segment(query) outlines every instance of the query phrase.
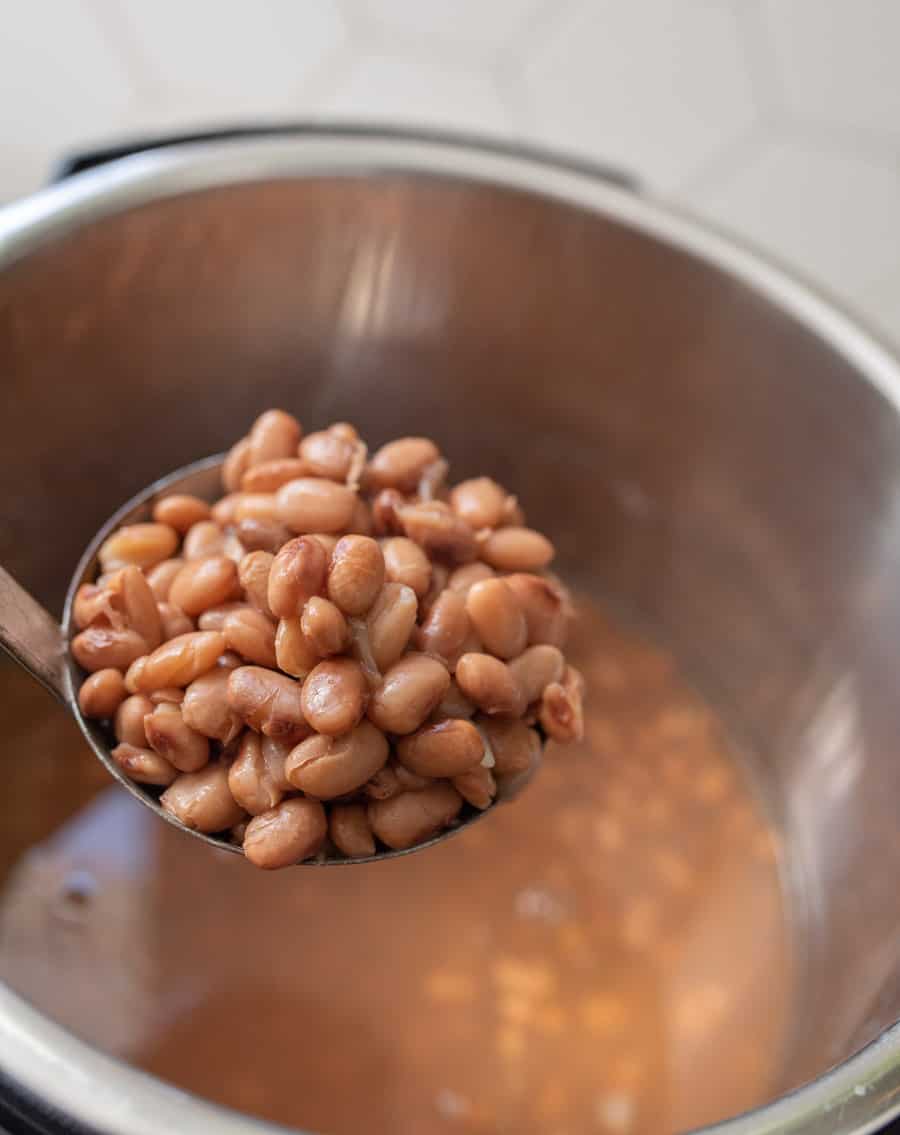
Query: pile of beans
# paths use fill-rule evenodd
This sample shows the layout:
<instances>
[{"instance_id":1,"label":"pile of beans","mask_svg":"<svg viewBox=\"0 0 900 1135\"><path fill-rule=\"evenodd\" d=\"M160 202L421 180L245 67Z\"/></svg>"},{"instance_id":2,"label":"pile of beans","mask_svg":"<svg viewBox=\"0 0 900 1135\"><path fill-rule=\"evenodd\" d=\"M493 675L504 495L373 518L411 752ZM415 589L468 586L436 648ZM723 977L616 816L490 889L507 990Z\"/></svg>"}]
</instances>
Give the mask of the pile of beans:
<instances>
[{"instance_id":1,"label":"pile of beans","mask_svg":"<svg viewBox=\"0 0 900 1135\"><path fill-rule=\"evenodd\" d=\"M88 674L79 691L83 715L106 722L116 740L110 755L129 778L161 793L161 805L186 826L240 843L252 864L275 869L315 856L365 858L381 847L407 849L519 790L539 765L545 736L563 742L581 738L583 680L561 653L571 612L566 591L547 570L555 549L542 534L527 527L517 500L486 476L446 486L447 464L432 440L408 436L385 445L371 456L354 428L344 422L304 436L295 417L270 409L232 449L223 467L224 495L214 503L178 493L157 499L150 522L122 526L101 545L98 580L79 589L74 604L73 657Z\"/></svg>"}]
</instances>

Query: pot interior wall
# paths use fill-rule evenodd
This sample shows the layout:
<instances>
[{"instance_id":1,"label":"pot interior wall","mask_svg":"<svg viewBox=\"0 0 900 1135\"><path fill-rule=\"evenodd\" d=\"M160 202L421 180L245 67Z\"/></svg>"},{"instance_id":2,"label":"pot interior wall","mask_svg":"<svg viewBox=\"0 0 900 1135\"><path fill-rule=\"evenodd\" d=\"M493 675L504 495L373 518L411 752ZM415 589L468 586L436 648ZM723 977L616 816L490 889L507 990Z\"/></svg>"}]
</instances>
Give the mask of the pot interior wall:
<instances>
[{"instance_id":1,"label":"pot interior wall","mask_svg":"<svg viewBox=\"0 0 900 1135\"><path fill-rule=\"evenodd\" d=\"M756 756L758 775L785 839L805 984L792 1080L815 1074L852 1052L900 1013L898 837L900 703L892 686L900 667L900 433L896 412L827 346L765 299L711 266L604 217L512 191L460 182L383 176L261 183L183 196L104 219L54 240L0 274L0 365L6 397L0 471L6 491L1 560L57 612L71 571L91 532L132 492L173 467L225 447L267 405L283 405L312 427L342 417L360 424L373 443L407 432L436 436L459 476L483 470L517 487L533 522L556 538L563 572L636 611L672 645Z\"/></svg>"}]
</instances>

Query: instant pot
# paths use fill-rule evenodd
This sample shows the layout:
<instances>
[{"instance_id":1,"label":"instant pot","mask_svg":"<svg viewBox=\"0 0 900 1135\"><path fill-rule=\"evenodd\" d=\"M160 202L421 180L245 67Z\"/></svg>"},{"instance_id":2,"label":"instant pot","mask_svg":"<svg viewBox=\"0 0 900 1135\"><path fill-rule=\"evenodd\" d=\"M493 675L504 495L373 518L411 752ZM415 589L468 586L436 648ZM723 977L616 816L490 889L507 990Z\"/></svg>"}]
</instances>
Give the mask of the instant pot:
<instances>
[{"instance_id":1,"label":"instant pot","mask_svg":"<svg viewBox=\"0 0 900 1135\"><path fill-rule=\"evenodd\" d=\"M856 1135L886 1129L900 1104L900 696L900 365L856 321L765 259L635 191L626 179L562 159L460 139L383 130L321 128L249 132L84 158L74 176L0 212L0 363L6 395L0 467L7 492L0 561L57 615L73 567L89 537L125 497L202 451L219 452L266 405L302 405L309 420L352 418L376 439L416 432L423 419L433 420L450 459L515 483L536 526L555 531L562 573L598 591L621 597L663 633L751 748L783 840L800 980L785 1084L798 1086L766 1107L709 1128L719 1135ZM0 1120L7 1131L158 1135L174 1131L248 1134L276 1129L192 1097L96 1052L0 987Z\"/></svg>"}]
</instances>

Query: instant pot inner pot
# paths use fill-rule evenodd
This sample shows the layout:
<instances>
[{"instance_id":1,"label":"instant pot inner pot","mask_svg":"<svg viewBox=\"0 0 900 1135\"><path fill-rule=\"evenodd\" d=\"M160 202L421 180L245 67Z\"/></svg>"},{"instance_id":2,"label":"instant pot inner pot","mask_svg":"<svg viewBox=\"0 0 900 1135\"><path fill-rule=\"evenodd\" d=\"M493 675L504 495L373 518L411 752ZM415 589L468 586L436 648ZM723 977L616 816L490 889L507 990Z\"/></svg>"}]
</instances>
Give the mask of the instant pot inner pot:
<instances>
[{"instance_id":1,"label":"instant pot inner pot","mask_svg":"<svg viewBox=\"0 0 900 1135\"><path fill-rule=\"evenodd\" d=\"M405 433L435 435L459 477L485 471L516 490L535 526L551 533L559 550L559 571L583 590L628 610L668 646L729 725L781 836L797 977L792 1038L783 1087L814 1076L860 1047L900 1014L900 904L897 900L900 703L894 688L900 668L900 432L895 409L831 349L767 300L710 265L614 220L526 194L469 182L386 176L265 182L194 193L96 220L45 243L0 272L0 366L6 394L0 466L6 493L1 561L57 614L72 569L92 532L125 498L169 469L227 447L267 405L284 405L312 428L334 419L353 420L374 444ZM64 754L40 751L38 779L18 778L3 835L6 865L55 823L43 790L65 793ZM38 720L2 758L7 767L36 759L43 727Z\"/></svg>"}]
</instances>

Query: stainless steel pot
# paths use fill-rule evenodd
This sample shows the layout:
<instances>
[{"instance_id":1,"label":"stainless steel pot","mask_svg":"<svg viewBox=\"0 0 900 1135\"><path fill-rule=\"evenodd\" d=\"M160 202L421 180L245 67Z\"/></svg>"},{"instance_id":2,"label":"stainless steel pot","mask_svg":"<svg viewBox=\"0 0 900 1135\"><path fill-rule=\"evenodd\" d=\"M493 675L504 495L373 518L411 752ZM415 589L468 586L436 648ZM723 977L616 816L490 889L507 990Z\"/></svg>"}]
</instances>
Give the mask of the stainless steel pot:
<instances>
[{"instance_id":1,"label":"stainless steel pot","mask_svg":"<svg viewBox=\"0 0 900 1135\"><path fill-rule=\"evenodd\" d=\"M387 133L323 131L161 150L101 167L0 212L0 366L6 394L0 467L7 496L0 559L57 614L67 579L87 539L119 502L166 470L223 447L254 413L269 404L299 405L310 420L359 419L374 442L430 425L461 474L482 468L519 486L536 524L553 531L565 570L595 589L621 596L662 630L761 757L760 771L786 840L804 977L790 1078L806 1085L765 1108L714 1127L720 1135L862 1135L900 1111L900 907L895 882L900 864L900 367L855 322L771 264L687 219L574 167L467 143ZM0 1060L9 1112L99 1133L258 1132L266 1126L217 1109L99 1055L0 988Z\"/></svg>"}]
</instances>

